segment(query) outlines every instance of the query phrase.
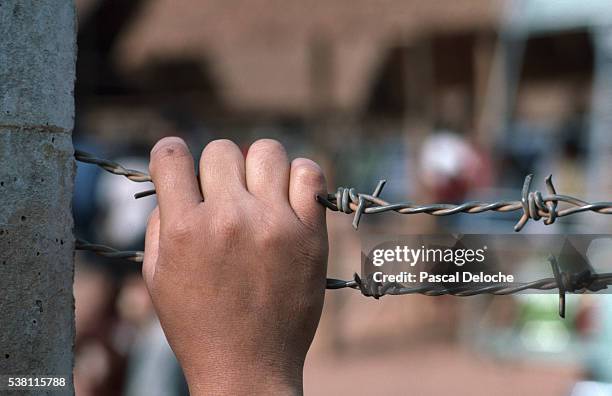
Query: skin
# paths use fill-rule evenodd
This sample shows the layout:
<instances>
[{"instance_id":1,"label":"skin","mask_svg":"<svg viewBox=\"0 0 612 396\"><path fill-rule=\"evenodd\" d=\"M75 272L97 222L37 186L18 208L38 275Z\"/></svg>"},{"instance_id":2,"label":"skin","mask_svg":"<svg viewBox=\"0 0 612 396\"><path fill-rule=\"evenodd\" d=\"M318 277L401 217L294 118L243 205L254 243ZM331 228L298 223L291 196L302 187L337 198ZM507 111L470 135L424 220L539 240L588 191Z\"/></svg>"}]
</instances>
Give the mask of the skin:
<instances>
[{"instance_id":1,"label":"skin","mask_svg":"<svg viewBox=\"0 0 612 396\"><path fill-rule=\"evenodd\" d=\"M151 215L147 229L143 275L166 336L184 371L192 395L279 394L302 394L302 373L305 358L317 328L323 304L328 246L324 208L315 201L315 194L326 192L325 178L319 166L311 160L300 158L289 162L283 146L275 140L265 139L254 142L245 158L237 146L229 140L217 140L208 144L202 153L199 164L200 181L196 178L192 156L182 139L172 137L160 140L151 151L150 172L157 192L158 206Z\"/></svg>"}]
</instances>

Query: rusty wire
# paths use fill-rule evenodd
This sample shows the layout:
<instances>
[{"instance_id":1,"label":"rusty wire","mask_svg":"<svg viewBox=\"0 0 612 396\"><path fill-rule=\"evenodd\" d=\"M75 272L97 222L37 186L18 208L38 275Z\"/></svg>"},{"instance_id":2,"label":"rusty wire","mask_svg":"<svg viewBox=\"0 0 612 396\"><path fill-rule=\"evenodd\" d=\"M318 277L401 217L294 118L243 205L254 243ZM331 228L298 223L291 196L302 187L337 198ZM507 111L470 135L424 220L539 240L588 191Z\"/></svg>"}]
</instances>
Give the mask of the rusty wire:
<instances>
[{"instance_id":1,"label":"rusty wire","mask_svg":"<svg viewBox=\"0 0 612 396\"><path fill-rule=\"evenodd\" d=\"M538 191L530 191L533 175L529 174L525 178L520 201L501 201L490 203L472 201L461 204L439 204L421 205L410 202L390 203L379 197L387 181L380 180L372 194L357 193L354 188L339 187L335 194L317 195L316 200L330 210L350 214L354 213L353 226L357 230L362 215L392 211L402 214L416 214L423 213L435 216L445 216L460 213L476 214L488 211L507 212L522 210L522 215L514 227L514 231L520 231L530 219L536 221L544 218L544 224L549 225L553 224L557 218L577 213L590 211L602 214L612 214L612 202L588 202L572 196L557 194L550 174L545 180L547 196ZM587 270L576 274L561 271L555 258L551 256L549 260L553 270L554 278L547 278L527 283L499 284L479 286L459 286L449 287L430 285L422 285L409 287L395 282L377 283L371 278L362 280L357 273L352 280L327 279L326 289L350 288L359 290L364 296L378 298L387 295L421 294L431 296L449 295L466 296L481 294L506 295L520 292L528 289L543 290L559 289L559 314L564 318L565 308L565 293L570 293L601 290L612 284L612 273L594 274ZM144 172L128 169L113 161L100 159L91 154L76 149L75 157L78 161L94 164L113 174L120 175L137 182L149 182L152 178ZM122 251L103 245L78 240L74 249L90 251L104 257L125 259L141 263L145 253L141 251ZM136 199L155 194L155 189L134 194ZM557 209L560 201L568 206L563 209Z\"/></svg>"}]
</instances>

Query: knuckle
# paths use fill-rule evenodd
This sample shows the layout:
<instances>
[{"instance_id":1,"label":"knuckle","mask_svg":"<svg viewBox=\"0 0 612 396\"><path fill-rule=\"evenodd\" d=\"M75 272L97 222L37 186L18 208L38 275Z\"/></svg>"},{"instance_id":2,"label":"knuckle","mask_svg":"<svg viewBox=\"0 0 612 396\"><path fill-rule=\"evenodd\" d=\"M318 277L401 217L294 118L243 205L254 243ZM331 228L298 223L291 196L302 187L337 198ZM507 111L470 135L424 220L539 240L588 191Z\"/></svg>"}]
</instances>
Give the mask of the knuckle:
<instances>
[{"instance_id":1,"label":"knuckle","mask_svg":"<svg viewBox=\"0 0 612 396\"><path fill-rule=\"evenodd\" d=\"M254 153L261 152L272 153L276 152L284 154L285 150L284 146L277 140L268 138L263 138L265 139L260 139L256 141L250 146L249 151Z\"/></svg>"},{"instance_id":2,"label":"knuckle","mask_svg":"<svg viewBox=\"0 0 612 396\"><path fill-rule=\"evenodd\" d=\"M154 168L156 163L167 160L171 160L173 159L187 157L191 158L191 154L183 140L177 137L167 137L160 140L153 148L150 153L151 159L151 167Z\"/></svg>"},{"instance_id":3,"label":"knuckle","mask_svg":"<svg viewBox=\"0 0 612 396\"><path fill-rule=\"evenodd\" d=\"M259 245L265 249L268 248L277 248L285 243L291 233L279 226L275 225L275 226L266 227L259 234Z\"/></svg>"},{"instance_id":4,"label":"knuckle","mask_svg":"<svg viewBox=\"0 0 612 396\"><path fill-rule=\"evenodd\" d=\"M304 185L317 187L325 185L325 179L323 174L320 168L313 162L312 164L304 165L298 165L294 171L294 174L299 184L304 184Z\"/></svg>"},{"instance_id":5,"label":"knuckle","mask_svg":"<svg viewBox=\"0 0 612 396\"><path fill-rule=\"evenodd\" d=\"M219 153L222 154L227 151L235 149L237 147L235 143L228 139L217 139L208 143L204 149L202 154L215 154Z\"/></svg>"},{"instance_id":6,"label":"knuckle","mask_svg":"<svg viewBox=\"0 0 612 396\"><path fill-rule=\"evenodd\" d=\"M222 239L230 243L239 237L243 229L243 224L242 215L235 208L230 206L231 207L220 210L221 215L217 216L213 225L215 234Z\"/></svg>"},{"instance_id":7,"label":"knuckle","mask_svg":"<svg viewBox=\"0 0 612 396\"><path fill-rule=\"evenodd\" d=\"M186 242L190 241L193 237L195 233L194 228L190 222L183 220L175 220L166 226L165 233L169 240L176 242Z\"/></svg>"},{"instance_id":8,"label":"knuckle","mask_svg":"<svg viewBox=\"0 0 612 396\"><path fill-rule=\"evenodd\" d=\"M189 151L185 142L181 138L175 137L166 137L157 142L151 151L151 156L157 158L174 157L179 156L190 155Z\"/></svg>"}]
</instances>

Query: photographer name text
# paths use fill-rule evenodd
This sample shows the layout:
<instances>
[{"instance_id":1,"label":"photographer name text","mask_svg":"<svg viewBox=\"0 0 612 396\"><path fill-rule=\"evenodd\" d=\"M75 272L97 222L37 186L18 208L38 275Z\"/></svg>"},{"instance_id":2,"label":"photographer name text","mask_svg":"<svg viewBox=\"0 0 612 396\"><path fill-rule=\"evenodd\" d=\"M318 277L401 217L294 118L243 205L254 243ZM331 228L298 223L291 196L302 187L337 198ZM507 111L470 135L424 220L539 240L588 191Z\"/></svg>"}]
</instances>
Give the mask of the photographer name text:
<instances>
[{"instance_id":1,"label":"photographer name text","mask_svg":"<svg viewBox=\"0 0 612 396\"><path fill-rule=\"evenodd\" d=\"M433 283L512 283L516 280L513 274L505 274L501 272L491 274L482 272L460 272L440 274L431 273L426 271L421 271L417 273L407 272L401 272L397 274L386 274L381 271L373 272L373 279L375 282L420 283L426 282Z\"/></svg>"}]
</instances>

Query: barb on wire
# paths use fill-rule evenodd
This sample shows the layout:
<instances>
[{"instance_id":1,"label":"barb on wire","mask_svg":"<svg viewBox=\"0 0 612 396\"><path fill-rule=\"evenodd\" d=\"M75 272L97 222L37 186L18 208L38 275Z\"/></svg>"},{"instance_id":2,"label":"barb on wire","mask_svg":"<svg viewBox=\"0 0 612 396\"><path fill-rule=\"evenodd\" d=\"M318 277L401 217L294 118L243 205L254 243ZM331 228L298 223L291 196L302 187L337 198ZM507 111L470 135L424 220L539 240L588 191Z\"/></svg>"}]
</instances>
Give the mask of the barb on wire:
<instances>
[{"instance_id":1,"label":"barb on wire","mask_svg":"<svg viewBox=\"0 0 612 396\"><path fill-rule=\"evenodd\" d=\"M445 216L460 213L476 214L488 211L507 212L522 210L522 214L514 228L518 233L530 219L536 221L542 219L547 226L553 224L557 218L588 211L604 214L612 214L612 202L588 202L571 196L557 194L550 174L545 180L547 195L543 195L540 191L530 191L533 175L529 174L525 179L520 200L488 203L473 201L457 205L449 204L439 204L421 205L410 202L390 203L379 197L387 181L381 179L371 194L357 193L355 189L340 187L335 194L317 195L316 200L329 209L349 214L354 213L353 226L357 230L362 214L372 214L392 211L402 214L416 214L423 213L435 216ZM562 272L555 258L552 256L548 259L552 267L554 277L526 283L512 284L494 284L475 287L466 285L449 287L434 285L405 286L395 282L382 283L374 281L371 276L362 280L357 273L352 280L327 279L326 289L352 288L360 290L364 296L379 298L386 295L424 294L430 296L450 295L461 296L470 296L478 294L508 295L529 289L544 290L559 289L559 313L562 318L565 314L565 294L570 293L601 290L612 284L612 273L595 274L587 270L573 274ZM150 176L144 172L128 169L115 162L97 158L91 154L77 150L74 157L79 161L94 164L114 174L124 176L133 181L140 182L152 181ZM141 263L145 254L141 251L122 251L103 245L77 240L75 249L90 251L105 257L125 259ZM155 194L155 189L134 194L136 199ZM564 209L558 209L558 203L566 204Z\"/></svg>"},{"instance_id":2,"label":"barb on wire","mask_svg":"<svg viewBox=\"0 0 612 396\"><path fill-rule=\"evenodd\" d=\"M542 279L525 283L502 283L478 286L464 285L446 287L442 285L426 284L415 286L409 286L396 282L375 282L372 275L363 280L356 272L353 280L327 279L327 289L333 289L350 288L359 290L364 296L378 299L386 295L396 295L419 294L430 296L452 295L464 297L482 294L507 295L518 293L525 290L559 290L559 315L565 318L566 293L583 293L587 291L594 292L605 289L612 284L612 273L594 274L589 269L576 273L562 272L556 259L552 254L548 260L553 270L554 277Z\"/></svg>"},{"instance_id":3,"label":"barb on wire","mask_svg":"<svg viewBox=\"0 0 612 396\"><path fill-rule=\"evenodd\" d=\"M514 231L520 231L530 219L536 221L542 219L547 226L553 224L557 218L566 216L576 213L590 211L602 214L612 214L612 202L588 202L572 196L557 194L550 174L545 181L547 195L543 195L540 191L530 191L533 175L529 174L525 179L520 200L487 203L478 201L471 201L456 205L452 204L435 204L423 205L410 202L391 203L379 198L387 180L380 180L372 194L357 193L354 188L339 187L335 194L317 195L316 200L332 211L337 211L349 214L354 213L353 226L357 230L362 214L372 214L392 211L403 214L416 214L423 213L435 216L446 216L461 213L475 214L488 211L507 212L522 210L522 215L514 227ZM115 162L97 158L91 154L78 150L74 152L76 159L80 161L95 164L112 173L124 176L136 182L152 181L150 176L143 172L127 169ZM134 194L136 199L156 194L153 189ZM558 206L560 202L565 203L568 207L559 211Z\"/></svg>"},{"instance_id":4,"label":"barb on wire","mask_svg":"<svg viewBox=\"0 0 612 396\"><path fill-rule=\"evenodd\" d=\"M104 245L98 244L94 244L77 238L75 245L75 250L89 251L101 256L116 259L124 259L135 262L142 262L144 257L144 252L140 251L120 251L111 247Z\"/></svg>"},{"instance_id":5,"label":"barb on wire","mask_svg":"<svg viewBox=\"0 0 612 396\"><path fill-rule=\"evenodd\" d=\"M559 316L565 317L566 293L582 293L586 291L595 292L607 288L608 285L612 285L612 273L594 274L589 269L576 273L562 272L556 259L552 254L548 259L553 271L554 277L542 279L525 283L502 283L478 286L466 285L447 287L440 285L425 284L417 286L409 286L396 282L375 282L372 275L363 280L356 272L353 280L345 280L326 278L326 289L332 290L345 288L358 289L364 296L378 299L386 295L396 295L419 294L430 296L452 295L464 297L481 294L504 295L514 294L526 290L559 290ZM105 257L125 259L136 262L142 262L145 253L141 251L120 251L104 245L91 243L81 240L77 240L75 249L90 251Z\"/></svg>"},{"instance_id":6,"label":"barb on wire","mask_svg":"<svg viewBox=\"0 0 612 396\"><path fill-rule=\"evenodd\" d=\"M133 181L138 182L150 182L151 178L149 175L143 172L126 168L116 162L104 159L100 159L89 153L79 150L75 150L75 160L86 163L94 164L107 171L114 174L124 176Z\"/></svg>"},{"instance_id":7,"label":"barb on wire","mask_svg":"<svg viewBox=\"0 0 612 396\"><path fill-rule=\"evenodd\" d=\"M599 202L591 203L571 196L557 194L552 182L552 174L546 178L547 196L538 191L530 191L533 175L529 174L525 179L520 201L502 201L490 203L472 201L457 205L449 204L439 204L421 205L410 202L390 203L379 197L386 180L381 180L372 194L357 193L354 188L348 188L340 187L335 194L318 195L317 200L329 209L349 214L355 213L353 223L353 228L357 229L362 215L392 211L403 214L413 214L424 213L436 216L445 216L460 213L480 213L488 211L507 212L522 210L522 215L514 227L514 231L520 231L530 219L536 221L543 218L546 225L553 224L557 218L566 216L576 213L590 211L602 214L612 214L612 202ZM557 208L559 201L567 204L567 208L561 210Z\"/></svg>"}]
</instances>

